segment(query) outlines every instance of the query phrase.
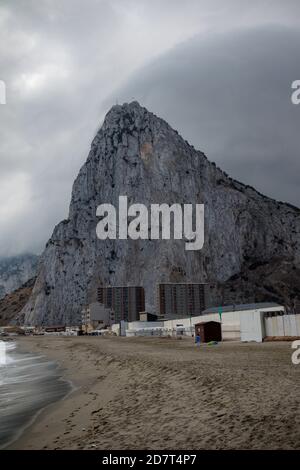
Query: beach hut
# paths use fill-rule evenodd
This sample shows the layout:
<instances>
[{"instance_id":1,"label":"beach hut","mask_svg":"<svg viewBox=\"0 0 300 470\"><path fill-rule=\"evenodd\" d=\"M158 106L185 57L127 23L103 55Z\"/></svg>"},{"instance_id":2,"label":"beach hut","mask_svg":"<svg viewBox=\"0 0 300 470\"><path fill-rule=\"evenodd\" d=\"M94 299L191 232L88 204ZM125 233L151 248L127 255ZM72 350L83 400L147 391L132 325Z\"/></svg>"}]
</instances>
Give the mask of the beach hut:
<instances>
[{"instance_id":1,"label":"beach hut","mask_svg":"<svg viewBox=\"0 0 300 470\"><path fill-rule=\"evenodd\" d=\"M203 322L195 324L195 336L201 337L200 338L200 342L203 343L207 343L211 341L222 341L221 323L214 321L206 321L208 322Z\"/></svg>"}]
</instances>

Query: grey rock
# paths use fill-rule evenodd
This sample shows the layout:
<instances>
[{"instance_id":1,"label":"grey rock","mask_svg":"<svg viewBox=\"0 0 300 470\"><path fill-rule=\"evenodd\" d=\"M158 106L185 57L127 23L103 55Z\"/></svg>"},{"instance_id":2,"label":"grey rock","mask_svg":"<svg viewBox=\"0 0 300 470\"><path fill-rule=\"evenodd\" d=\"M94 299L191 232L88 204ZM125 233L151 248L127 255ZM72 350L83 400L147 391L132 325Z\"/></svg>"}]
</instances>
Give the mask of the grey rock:
<instances>
[{"instance_id":1,"label":"grey rock","mask_svg":"<svg viewBox=\"0 0 300 470\"><path fill-rule=\"evenodd\" d=\"M288 301L298 295L300 258L299 240L300 228L300 211L295 207L267 198L252 188L232 179L208 160L202 152L194 149L164 121L142 107L136 102L114 107L107 114L102 126L93 140L88 157L74 183L68 218L56 226L41 258L37 280L30 299L22 313L27 324L77 323L80 319L81 306L87 302L95 300L96 288L99 283L114 285L141 285L145 286L147 309L155 311L155 289L158 282L178 281L211 282L215 285L210 303L273 300ZM99 204L109 202L118 207L118 195L127 195L129 204L134 202L143 203L149 207L151 203L205 203L205 247L199 251L186 251L182 240L148 240L99 240L96 236L96 209ZM256 285L255 271L260 269L260 279L264 279L262 267L266 267L270 292L260 283ZM286 273L294 273L293 286L289 287L290 279Z\"/></svg>"},{"instance_id":2,"label":"grey rock","mask_svg":"<svg viewBox=\"0 0 300 470\"><path fill-rule=\"evenodd\" d=\"M20 287L29 280L36 276L37 270L38 260L38 256L31 254L22 255L0 259L0 299L6 295L14 291Z\"/></svg>"}]
</instances>

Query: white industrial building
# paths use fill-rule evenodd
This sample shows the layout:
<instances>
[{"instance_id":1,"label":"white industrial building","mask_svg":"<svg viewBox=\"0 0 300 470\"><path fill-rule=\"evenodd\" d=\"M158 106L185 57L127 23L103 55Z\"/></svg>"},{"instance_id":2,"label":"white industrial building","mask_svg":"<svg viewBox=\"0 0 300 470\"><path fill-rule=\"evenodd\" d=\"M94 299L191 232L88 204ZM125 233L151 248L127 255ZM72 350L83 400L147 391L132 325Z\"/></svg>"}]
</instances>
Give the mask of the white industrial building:
<instances>
[{"instance_id":1,"label":"white industrial building","mask_svg":"<svg viewBox=\"0 0 300 470\"><path fill-rule=\"evenodd\" d=\"M257 303L255 304L245 304L211 308L204 311L202 315L170 320L150 322L137 321L128 323L118 324L113 325L112 329L116 334L120 334L126 336L194 336L195 324L211 321L221 322L222 340L252 341L261 342L267 336L278 337L291 336L295 337L300 335L300 315L296 315L286 314L284 307L276 303Z\"/></svg>"}]
</instances>

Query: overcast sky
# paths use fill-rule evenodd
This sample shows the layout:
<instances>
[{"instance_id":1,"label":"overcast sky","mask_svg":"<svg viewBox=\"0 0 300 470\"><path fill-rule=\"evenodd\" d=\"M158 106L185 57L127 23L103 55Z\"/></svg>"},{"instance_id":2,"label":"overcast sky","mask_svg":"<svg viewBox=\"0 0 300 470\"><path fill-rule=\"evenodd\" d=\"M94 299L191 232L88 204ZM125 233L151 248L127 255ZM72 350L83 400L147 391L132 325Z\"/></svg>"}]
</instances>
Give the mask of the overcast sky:
<instances>
[{"instance_id":1,"label":"overcast sky","mask_svg":"<svg viewBox=\"0 0 300 470\"><path fill-rule=\"evenodd\" d=\"M206 152L207 156L233 176L256 187L269 196L300 205L300 186L298 182L300 172L299 143L300 106L291 105L291 82L300 78L300 5L299 1L185 0L0 0L0 79L5 81L7 89L7 105L0 105L0 257L30 251L39 253L50 236L55 224L67 216L72 184L88 153L91 140L110 107L115 103L135 99L165 119L196 147Z\"/></svg>"}]
</instances>

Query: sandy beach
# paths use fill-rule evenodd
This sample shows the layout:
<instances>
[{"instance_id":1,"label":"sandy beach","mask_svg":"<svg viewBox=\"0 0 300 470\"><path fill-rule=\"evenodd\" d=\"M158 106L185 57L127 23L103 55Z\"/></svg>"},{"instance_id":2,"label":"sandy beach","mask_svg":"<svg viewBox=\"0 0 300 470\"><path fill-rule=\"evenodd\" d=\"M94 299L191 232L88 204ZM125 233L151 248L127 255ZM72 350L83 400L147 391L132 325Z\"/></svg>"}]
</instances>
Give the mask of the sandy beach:
<instances>
[{"instance_id":1,"label":"sandy beach","mask_svg":"<svg viewBox=\"0 0 300 470\"><path fill-rule=\"evenodd\" d=\"M197 348L190 339L179 340L166 338L28 337L18 340L20 349L41 353L60 364L66 378L72 381L75 390L64 399L48 407L9 449L174 449L300 449L300 366L291 364L291 343L271 343L255 344L225 343L214 346L203 345Z\"/></svg>"}]
</instances>

